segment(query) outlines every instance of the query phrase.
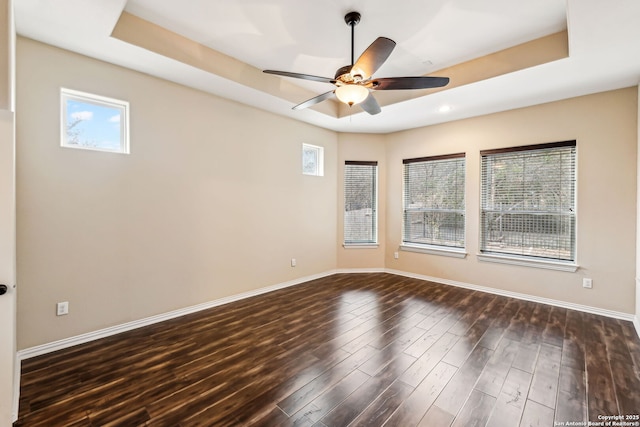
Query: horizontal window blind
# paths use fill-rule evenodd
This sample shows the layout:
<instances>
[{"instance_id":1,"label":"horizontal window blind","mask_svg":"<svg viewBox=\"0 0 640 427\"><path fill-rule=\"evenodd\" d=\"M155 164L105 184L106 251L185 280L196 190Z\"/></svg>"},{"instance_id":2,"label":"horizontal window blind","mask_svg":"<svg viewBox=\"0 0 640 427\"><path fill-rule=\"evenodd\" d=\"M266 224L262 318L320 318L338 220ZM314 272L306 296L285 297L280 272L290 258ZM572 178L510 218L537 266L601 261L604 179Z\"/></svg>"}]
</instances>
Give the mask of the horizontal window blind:
<instances>
[{"instance_id":1,"label":"horizontal window blind","mask_svg":"<svg viewBox=\"0 0 640 427\"><path fill-rule=\"evenodd\" d=\"M404 184L403 207L404 212L403 231L403 243L422 245L433 245L460 248L464 248L465 244L465 157L464 153L450 155L403 160L404 166Z\"/></svg>"},{"instance_id":2,"label":"horizontal window blind","mask_svg":"<svg viewBox=\"0 0 640 427\"><path fill-rule=\"evenodd\" d=\"M575 261L576 193L576 141L563 142L500 150L481 151L481 173L482 177L481 206L481 252L486 253L505 254L565 261Z\"/></svg>"},{"instance_id":3,"label":"horizontal window blind","mask_svg":"<svg viewBox=\"0 0 640 427\"><path fill-rule=\"evenodd\" d=\"M344 244L358 244L377 243L377 162L355 161L346 161L344 172Z\"/></svg>"}]
</instances>

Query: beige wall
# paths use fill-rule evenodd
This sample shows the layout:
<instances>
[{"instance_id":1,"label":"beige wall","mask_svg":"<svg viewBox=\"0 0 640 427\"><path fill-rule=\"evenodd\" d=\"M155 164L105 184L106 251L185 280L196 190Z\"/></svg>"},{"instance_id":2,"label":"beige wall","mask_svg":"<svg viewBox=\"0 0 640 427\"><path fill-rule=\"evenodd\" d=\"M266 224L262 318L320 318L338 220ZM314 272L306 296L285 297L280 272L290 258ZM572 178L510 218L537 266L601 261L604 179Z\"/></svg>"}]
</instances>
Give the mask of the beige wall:
<instances>
[{"instance_id":1,"label":"beige wall","mask_svg":"<svg viewBox=\"0 0 640 427\"><path fill-rule=\"evenodd\" d=\"M542 105L402 132L387 136L387 232L386 267L413 273L627 313L634 313L636 208L636 173L638 92L635 87ZM561 272L478 261L479 239L480 150L577 139L578 185L578 208L577 259L580 269L575 273ZM466 152L467 189L466 196L466 237L468 255L465 260L400 251L400 260L393 260L393 255L401 241L402 201L402 159L460 152ZM593 290L582 289L582 277L593 278Z\"/></svg>"},{"instance_id":2,"label":"beige wall","mask_svg":"<svg viewBox=\"0 0 640 427\"><path fill-rule=\"evenodd\" d=\"M0 110L5 110L14 111L13 106L13 53L15 35L13 17L13 6L11 1L4 0L0 2L0 89Z\"/></svg>"},{"instance_id":3,"label":"beige wall","mask_svg":"<svg viewBox=\"0 0 640 427\"><path fill-rule=\"evenodd\" d=\"M17 83L18 231L18 348L21 349L295 279L333 270L336 263L336 196L337 134L328 131L29 40L18 39ZM60 86L129 101L131 105L131 155L122 155L71 149L59 147ZM301 175L301 143L325 146L325 177ZM55 317L55 306L58 301L70 301L70 315ZM297 258L297 268L290 267L290 258Z\"/></svg>"},{"instance_id":4,"label":"beige wall","mask_svg":"<svg viewBox=\"0 0 640 427\"><path fill-rule=\"evenodd\" d=\"M283 282L338 269L391 269L633 314L634 302L638 120L638 89L631 88L386 135L338 134L26 39L18 39L17 133L18 137L18 213L19 349L25 348ZM479 176L479 150L570 139L578 140L578 272L571 273L478 262ZM467 152L467 259L401 252L398 260L392 258L400 243L402 219L402 158ZM127 100L131 103L131 155L119 155L59 148L59 90L61 86ZM379 160L379 249L346 249L342 248L343 168L345 160ZM321 178L300 175L300 151L302 142L325 146L325 176ZM55 303L70 301L70 315L55 317ZM594 278L593 290L581 289L582 277ZM289 267L291 257L297 258L298 267Z\"/></svg>"},{"instance_id":5,"label":"beige wall","mask_svg":"<svg viewBox=\"0 0 640 427\"><path fill-rule=\"evenodd\" d=\"M338 260L338 268L345 269L381 269L385 267L386 219L386 148L384 135L364 134L344 134L339 134L338 157L338 219L338 238L337 242ZM344 162L349 161L378 161L378 247L362 248L345 248L343 244L344 240Z\"/></svg>"}]
</instances>

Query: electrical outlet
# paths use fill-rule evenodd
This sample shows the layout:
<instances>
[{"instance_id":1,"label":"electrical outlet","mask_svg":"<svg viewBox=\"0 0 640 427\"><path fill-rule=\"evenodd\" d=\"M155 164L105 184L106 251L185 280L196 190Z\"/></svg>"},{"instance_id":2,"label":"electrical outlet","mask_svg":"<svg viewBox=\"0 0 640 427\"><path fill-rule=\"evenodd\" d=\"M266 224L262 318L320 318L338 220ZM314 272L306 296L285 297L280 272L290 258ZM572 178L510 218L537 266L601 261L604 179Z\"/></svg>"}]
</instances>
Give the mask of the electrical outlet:
<instances>
[{"instance_id":1,"label":"electrical outlet","mask_svg":"<svg viewBox=\"0 0 640 427\"><path fill-rule=\"evenodd\" d=\"M583 278L583 288L591 289L593 286L593 282L591 278Z\"/></svg>"},{"instance_id":2,"label":"electrical outlet","mask_svg":"<svg viewBox=\"0 0 640 427\"><path fill-rule=\"evenodd\" d=\"M399 252L394 252L394 259L399 259Z\"/></svg>"},{"instance_id":3,"label":"electrical outlet","mask_svg":"<svg viewBox=\"0 0 640 427\"><path fill-rule=\"evenodd\" d=\"M67 315L69 312L69 302L58 302L56 308L56 315L58 316Z\"/></svg>"},{"instance_id":4,"label":"electrical outlet","mask_svg":"<svg viewBox=\"0 0 640 427\"><path fill-rule=\"evenodd\" d=\"M296 260L295 258L291 258L291 267L296 267Z\"/></svg>"}]
</instances>

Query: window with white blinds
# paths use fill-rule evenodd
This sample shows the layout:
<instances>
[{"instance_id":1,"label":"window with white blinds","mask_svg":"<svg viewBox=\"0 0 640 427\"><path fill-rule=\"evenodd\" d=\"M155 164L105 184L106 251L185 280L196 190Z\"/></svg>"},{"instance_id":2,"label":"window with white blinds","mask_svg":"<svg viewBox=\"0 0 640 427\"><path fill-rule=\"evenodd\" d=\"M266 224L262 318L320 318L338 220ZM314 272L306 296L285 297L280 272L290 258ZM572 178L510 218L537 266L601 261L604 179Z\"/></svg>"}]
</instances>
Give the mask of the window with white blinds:
<instances>
[{"instance_id":1,"label":"window with white blinds","mask_svg":"<svg viewBox=\"0 0 640 427\"><path fill-rule=\"evenodd\" d=\"M346 161L344 171L344 245L371 244L377 243L377 161Z\"/></svg>"},{"instance_id":2,"label":"window with white blinds","mask_svg":"<svg viewBox=\"0 0 640 427\"><path fill-rule=\"evenodd\" d=\"M481 252L489 254L503 254L568 262L575 262L576 242L576 141L553 143L499 150L481 151L482 186L481 197Z\"/></svg>"},{"instance_id":3,"label":"window with white blinds","mask_svg":"<svg viewBox=\"0 0 640 427\"><path fill-rule=\"evenodd\" d=\"M403 207L404 212L403 227L403 244L420 245L431 245L455 248L465 248L465 153L451 155L410 159L403 160L404 166L404 184Z\"/></svg>"}]
</instances>

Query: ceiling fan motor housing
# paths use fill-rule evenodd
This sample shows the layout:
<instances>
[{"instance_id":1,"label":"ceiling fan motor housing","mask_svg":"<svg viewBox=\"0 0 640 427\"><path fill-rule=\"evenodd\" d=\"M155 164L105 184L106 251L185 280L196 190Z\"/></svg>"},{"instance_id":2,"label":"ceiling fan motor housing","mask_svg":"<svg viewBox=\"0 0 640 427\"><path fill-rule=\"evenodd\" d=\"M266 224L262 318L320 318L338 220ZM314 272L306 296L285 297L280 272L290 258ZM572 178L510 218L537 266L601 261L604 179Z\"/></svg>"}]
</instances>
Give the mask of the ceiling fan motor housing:
<instances>
[{"instance_id":1,"label":"ceiling fan motor housing","mask_svg":"<svg viewBox=\"0 0 640 427\"><path fill-rule=\"evenodd\" d=\"M349 83L352 79L350 73L352 67L351 65L347 65L338 69L335 74L335 80L341 81L345 83Z\"/></svg>"}]
</instances>

